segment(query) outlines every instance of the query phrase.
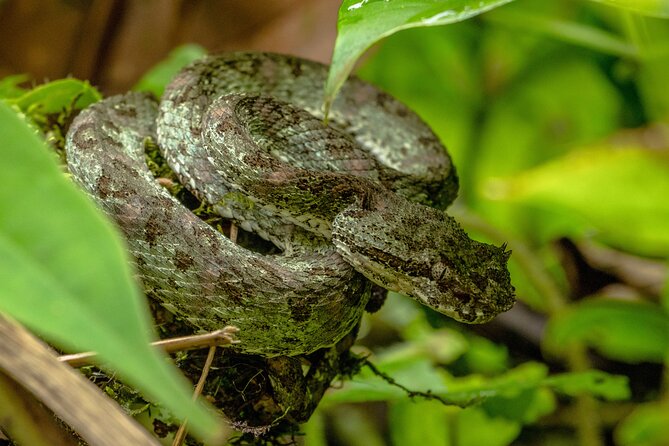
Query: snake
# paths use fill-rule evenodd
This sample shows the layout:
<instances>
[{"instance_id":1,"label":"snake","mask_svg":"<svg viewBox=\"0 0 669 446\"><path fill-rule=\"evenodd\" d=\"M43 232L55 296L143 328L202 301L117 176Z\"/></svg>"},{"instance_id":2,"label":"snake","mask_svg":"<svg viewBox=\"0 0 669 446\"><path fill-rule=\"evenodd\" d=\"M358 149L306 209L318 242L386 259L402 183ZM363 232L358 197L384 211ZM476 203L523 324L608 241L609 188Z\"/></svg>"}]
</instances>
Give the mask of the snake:
<instances>
[{"instance_id":1,"label":"snake","mask_svg":"<svg viewBox=\"0 0 669 446\"><path fill-rule=\"evenodd\" d=\"M324 120L321 93L329 69L326 65L291 56L268 53L239 52L205 56L182 69L167 86L160 100L139 91L108 97L86 108L73 120L66 137L67 164L74 179L118 226L126 241L138 277L145 289L165 307L198 330L214 330L230 324L239 328L237 350L268 357L301 355L332 345L357 326L370 295L371 283L413 298L425 306L465 323L482 323L511 308L515 300L507 265L509 250L471 239L445 209L457 195L458 179L451 158L437 136L413 111L390 95L354 76L346 81ZM149 143L156 144L181 183L223 217L273 243L281 252L269 255L240 246L195 215L158 183L147 166L145 150Z\"/></svg>"}]
</instances>

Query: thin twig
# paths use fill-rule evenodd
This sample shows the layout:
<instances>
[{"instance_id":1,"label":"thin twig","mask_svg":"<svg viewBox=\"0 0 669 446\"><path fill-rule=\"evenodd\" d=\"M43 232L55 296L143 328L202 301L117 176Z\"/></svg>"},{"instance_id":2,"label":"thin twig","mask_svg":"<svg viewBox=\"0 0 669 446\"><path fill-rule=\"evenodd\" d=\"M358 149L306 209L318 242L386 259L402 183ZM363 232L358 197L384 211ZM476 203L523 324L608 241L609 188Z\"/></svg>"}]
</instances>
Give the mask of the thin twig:
<instances>
[{"instance_id":1,"label":"thin twig","mask_svg":"<svg viewBox=\"0 0 669 446\"><path fill-rule=\"evenodd\" d=\"M368 358L363 358L362 365L366 366L377 376L386 381L389 385L397 387L406 393L409 398L421 397L427 400L436 400L446 406L451 406L457 403L445 399L429 391L428 392L412 390L396 381L393 377L378 369Z\"/></svg>"},{"instance_id":2,"label":"thin twig","mask_svg":"<svg viewBox=\"0 0 669 446\"><path fill-rule=\"evenodd\" d=\"M233 243L237 243L238 233L238 226L235 224L231 222L230 225L230 239Z\"/></svg>"},{"instance_id":3,"label":"thin twig","mask_svg":"<svg viewBox=\"0 0 669 446\"><path fill-rule=\"evenodd\" d=\"M161 347L166 353L173 353L179 351L184 351L208 347L221 346L226 346L238 343L233 337L239 330L235 327L231 326L227 326L222 329L208 333L168 339L157 341L152 343L153 346ZM90 365L97 355L94 351L74 354L63 355L58 358L61 362L64 362L75 368Z\"/></svg>"},{"instance_id":4,"label":"thin twig","mask_svg":"<svg viewBox=\"0 0 669 446\"><path fill-rule=\"evenodd\" d=\"M208 353L202 372L194 391L193 396L193 400L196 400L201 394L214 358L216 349L216 346L211 346ZM181 446L187 435L187 426L188 420L185 419L176 433L172 446Z\"/></svg>"}]
</instances>

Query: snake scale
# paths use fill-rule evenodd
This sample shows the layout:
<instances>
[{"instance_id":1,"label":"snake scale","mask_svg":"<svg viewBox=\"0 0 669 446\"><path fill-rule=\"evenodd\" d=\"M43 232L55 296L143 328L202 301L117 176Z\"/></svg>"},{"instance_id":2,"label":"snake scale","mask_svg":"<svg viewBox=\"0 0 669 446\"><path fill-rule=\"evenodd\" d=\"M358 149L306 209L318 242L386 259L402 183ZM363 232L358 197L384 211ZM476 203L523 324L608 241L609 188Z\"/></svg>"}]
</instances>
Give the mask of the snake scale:
<instances>
[{"instance_id":1,"label":"snake scale","mask_svg":"<svg viewBox=\"0 0 669 446\"><path fill-rule=\"evenodd\" d=\"M233 53L205 57L184 68L170 83L159 103L146 94L134 93L110 97L87 108L74 120L66 139L67 164L74 178L121 228L145 288L167 308L200 329L211 330L230 324L239 327L240 351L267 356L304 354L335 343L357 325L370 293L370 282L412 297L431 308L469 324L484 322L514 305L514 293L506 266L509 253L501 248L471 240L451 217L442 211L457 193L457 177L447 152L430 129L404 105L356 77L348 80L332 107L327 125L323 123L321 91L327 74L327 66L293 57L266 53ZM283 251L278 255L260 254L237 245L194 215L157 183L147 167L144 150L149 140L156 141L165 158L184 185L223 216L273 242Z\"/></svg>"}]
</instances>

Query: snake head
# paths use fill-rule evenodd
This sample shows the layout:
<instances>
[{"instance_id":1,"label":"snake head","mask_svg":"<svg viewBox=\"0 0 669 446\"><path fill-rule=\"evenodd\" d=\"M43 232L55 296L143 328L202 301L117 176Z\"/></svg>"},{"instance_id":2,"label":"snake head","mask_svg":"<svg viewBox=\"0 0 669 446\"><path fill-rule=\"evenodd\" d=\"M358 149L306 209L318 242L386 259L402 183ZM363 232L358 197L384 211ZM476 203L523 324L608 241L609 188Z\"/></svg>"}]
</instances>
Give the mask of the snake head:
<instances>
[{"instance_id":1,"label":"snake head","mask_svg":"<svg viewBox=\"0 0 669 446\"><path fill-rule=\"evenodd\" d=\"M438 210L387 195L369 210L353 205L338 215L333 224L333 241L344 258L369 279L387 289L407 295L439 312L465 323L482 323L511 308L515 302L514 291L506 265L510 254L504 247L497 247L470 239L453 218Z\"/></svg>"}]
</instances>

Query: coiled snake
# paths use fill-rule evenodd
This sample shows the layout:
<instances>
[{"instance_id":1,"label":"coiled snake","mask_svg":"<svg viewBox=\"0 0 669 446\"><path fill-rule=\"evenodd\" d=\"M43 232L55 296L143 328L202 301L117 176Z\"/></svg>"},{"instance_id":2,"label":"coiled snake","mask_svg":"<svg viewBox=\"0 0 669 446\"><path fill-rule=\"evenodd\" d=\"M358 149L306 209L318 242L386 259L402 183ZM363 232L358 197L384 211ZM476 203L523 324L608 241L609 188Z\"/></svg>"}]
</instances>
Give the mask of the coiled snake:
<instances>
[{"instance_id":1,"label":"coiled snake","mask_svg":"<svg viewBox=\"0 0 669 446\"><path fill-rule=\"evenodd\" d=\"M430 129L410 110L386 94L357 79L349 79L333 105L327 126L322 123L321 93L327 70L323 65L291 57L264 53L234 53L204 58L183 69L168 86L160 104L145 94L133 93L108 98L84 110L72 123L66 142L68 166L76 180L116 222L124 234L143 284L163 305L200 329L212 330L229 324L239 327L240 351L268 356L303 354L334 343L357 325L369 295L369 281L407 295L440 312L469 323L485 322L513 305L514 297L506 265L509 254L500 248L470 240L454 220L439 209L449 204L457 192L457 178L449 157ZM157 183L146 166L144 148L148 138L156 141L181 182L243 228L255 232L283 249L282 255L263 255L238 246L190 212Z\"/></svg>"}]
</instances>

